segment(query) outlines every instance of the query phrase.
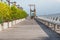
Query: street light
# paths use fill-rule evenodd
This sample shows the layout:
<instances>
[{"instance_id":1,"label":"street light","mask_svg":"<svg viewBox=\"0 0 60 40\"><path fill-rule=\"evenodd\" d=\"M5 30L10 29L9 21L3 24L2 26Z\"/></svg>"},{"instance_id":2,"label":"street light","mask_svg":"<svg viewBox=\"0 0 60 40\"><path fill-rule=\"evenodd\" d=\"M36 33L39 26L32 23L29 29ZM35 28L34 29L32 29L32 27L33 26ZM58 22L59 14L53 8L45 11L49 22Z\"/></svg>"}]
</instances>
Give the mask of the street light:
<instances>
[{"instance_id":1,"label":"street light","mask_svg":"<svg viewBox=\"0 0 60 40\"><path fill-rule=\"evenodd\" d=\"M4 0L0 0L2 2Z\"/></svg>"},{"instance_id":2,"label":"street light","mask_svg":"<svg viewBox=\"0 0 60 40\"><path fill-rule=\"evenodd\" d=\"M16 6L16 2L15 1L13 2L9 2L12 4L15 6Z\"/></svg>"},{"instance_id":3,"label":"street light","mask_svg":"<svg viewBox=\"0 0 60 40\"><path fill-rule=\"evenodd\" d=\"M21 6L19 5L15 5L19 8Z\"/></svg>"},{"instance_id":4,"label":"street light","mask_svg":"<svg viewBox=\"0 0 60 40\"><path fill-rule=\"evenodd\" d=\"M13 2L16 7L16 2L15 1Z\"/></svg>"},{"instance_id":5,"label":"street light","mask_svg":"<svg viewBox=\"0 0 60 40\"><path fill-rule=\"evenodd\" d=\"M23 10L22 6L21 8L20 6L21 5L16 5L18 8Z\"/></svg>"},{"instance_id":6,"label":"street light","mask_svg":"<svg viewBox=\"0 0 60 40\"><path fill-rule=\"evenodd\" d=\"M10 6L10 0L6 0L8 3Z\"/></svg>"},{"instance_id":7,"label":"street light","mask_svg":"<svg viewBox=\"0 0 60 40\"><path fill-rule=\"evenodd\" d=\"M10 6L10 3L14 4L16 7L16 2L10 2L10 0L6 0Z\"/></svg>"}]
</instances>

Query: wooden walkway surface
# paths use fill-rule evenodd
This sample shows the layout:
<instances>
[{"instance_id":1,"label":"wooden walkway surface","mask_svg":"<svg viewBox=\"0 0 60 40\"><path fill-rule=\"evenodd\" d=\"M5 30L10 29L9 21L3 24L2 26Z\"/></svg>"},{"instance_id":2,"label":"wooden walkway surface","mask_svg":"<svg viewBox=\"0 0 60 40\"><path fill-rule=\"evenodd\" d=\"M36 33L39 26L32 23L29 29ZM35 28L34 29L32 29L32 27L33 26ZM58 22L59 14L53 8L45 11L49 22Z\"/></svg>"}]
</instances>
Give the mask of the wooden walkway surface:
<instances>
[{"instance_id":1,"label":"wooden walkway surface","mask_svg":"<svg viewBox=\"0 0 60 40\"><path fill-rule=\"evenodd\" d=\"M17 24L18 25L15 25L11 28L9 28L5 30L0 32L0 40L60 40L60 39L59 35L58 35L49 29L44 25L42 23L36 22L36 21L32 19L33 20L29 19L26 19L26 20L22 22Z\"/></svg>"}]
</instances>

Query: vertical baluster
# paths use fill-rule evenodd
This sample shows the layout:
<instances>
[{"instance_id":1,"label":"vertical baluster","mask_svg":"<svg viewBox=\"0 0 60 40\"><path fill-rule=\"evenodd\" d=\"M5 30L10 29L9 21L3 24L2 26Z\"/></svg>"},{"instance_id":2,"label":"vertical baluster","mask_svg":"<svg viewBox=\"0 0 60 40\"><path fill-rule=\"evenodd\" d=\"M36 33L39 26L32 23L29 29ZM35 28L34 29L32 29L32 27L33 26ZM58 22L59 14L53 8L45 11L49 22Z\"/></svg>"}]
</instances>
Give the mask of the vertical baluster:
<instances>
[{"instance_id":1,"label":"vertical baluster","mask_svg":"<svg viewBox=\"0 0 60 40\"><path fill-rule=\"evenodd\" d=\"M56 25L55 23L54 26L54 31L56 31L56 27L55 29Z\"/></svg>"}]
</instances>

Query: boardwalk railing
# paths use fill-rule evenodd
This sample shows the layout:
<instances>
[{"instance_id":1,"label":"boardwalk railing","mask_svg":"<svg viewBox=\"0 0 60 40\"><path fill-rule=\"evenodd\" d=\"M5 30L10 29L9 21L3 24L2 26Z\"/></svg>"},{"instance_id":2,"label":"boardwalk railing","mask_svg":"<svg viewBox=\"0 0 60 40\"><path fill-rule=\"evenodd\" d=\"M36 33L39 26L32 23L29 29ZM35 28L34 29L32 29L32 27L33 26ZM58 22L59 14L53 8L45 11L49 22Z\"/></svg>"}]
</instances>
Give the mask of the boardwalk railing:
<instances>
[{"instance_id":1,"label":"boardwalk railing","mask_svg":"<svg viewBox=\"0 0 60 40\"><path fill-rule=\"evenodd\" d=\"M25 18L21 19L15 20L9 22L5 22L1 24L0 25L0 31L10 28L19 23L25 20Z\"/></svg>"},{"instance_id":2,"label":"boardwalk railing","mask_svg":"<svg viewBox=\"0 0 60 40\"><path fill-rule=\"evenodd\" d=\"M53 30L57 32L57 29L59 32L60 25L60 21L52 20L47 18L41 17L37 17L37 20L41 22L49 27Z\"/></svg>"}]
</instances>

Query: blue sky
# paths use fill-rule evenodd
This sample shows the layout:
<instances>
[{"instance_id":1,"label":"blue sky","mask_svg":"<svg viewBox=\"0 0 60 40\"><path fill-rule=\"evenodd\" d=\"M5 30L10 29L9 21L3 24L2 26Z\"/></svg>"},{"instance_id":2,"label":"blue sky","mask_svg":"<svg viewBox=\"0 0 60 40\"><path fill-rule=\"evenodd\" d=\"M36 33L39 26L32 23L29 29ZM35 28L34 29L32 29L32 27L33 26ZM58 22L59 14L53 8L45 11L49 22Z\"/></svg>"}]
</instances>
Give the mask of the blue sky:
<instances>
[{"instance_id":1,"label":"blue sky","mask_svg":"<svg viewBox=\"0 0 60 40\"><path fill-rule=\"evenodd\" d=\"M45 15L52 14L56 13L54 14L59 13L60 13L60 0L10 0L12 1L16 1L17 3L18 4L24 8L24 10L26 10L29 14L29 4L35 4L36 6L37 11L36 9L37 12L37 15Z\"/></svg>"}]
</instances>

